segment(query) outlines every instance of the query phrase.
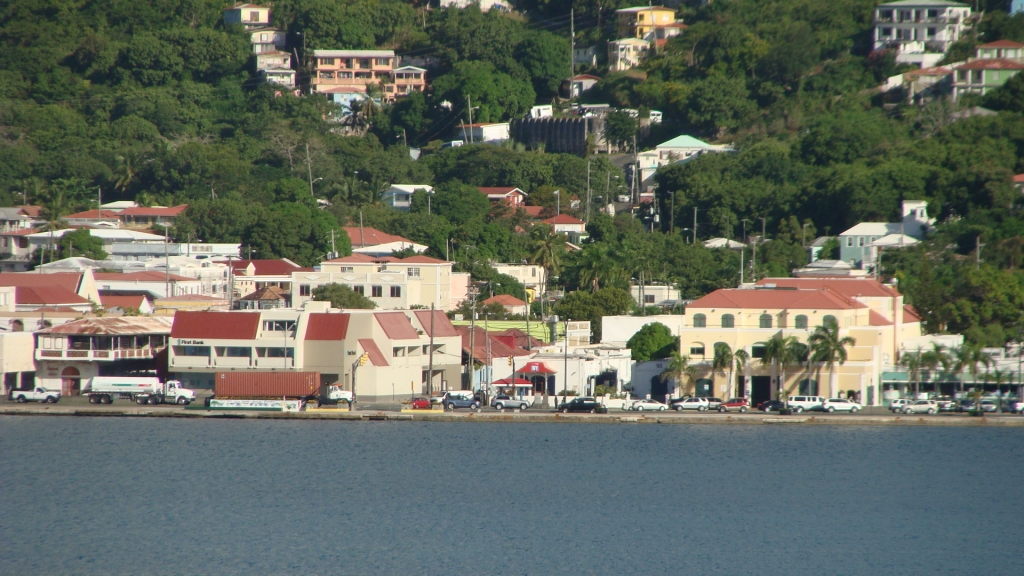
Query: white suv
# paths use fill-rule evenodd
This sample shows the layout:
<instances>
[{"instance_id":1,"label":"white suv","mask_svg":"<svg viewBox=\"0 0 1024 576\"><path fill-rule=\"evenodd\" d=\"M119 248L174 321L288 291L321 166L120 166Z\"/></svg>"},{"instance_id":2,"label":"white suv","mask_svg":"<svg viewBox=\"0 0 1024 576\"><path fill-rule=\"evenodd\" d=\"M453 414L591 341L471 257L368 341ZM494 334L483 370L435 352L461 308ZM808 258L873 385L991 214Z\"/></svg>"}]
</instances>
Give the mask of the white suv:
<instances>
[{"instance_id":1,"label":"white suv","mask_svg":"<svg viewBox=\"0 0 1024 576\"><path fill-rule=\"evenodd\" d=\"M850 400L843 398L829 398L824 401L822 407L825 411L830 413L838 411L847 411L851 413L855 413L862 409L862 406Z\"/></svg>"},{"instance_id":2,"label":"white suv","mask_svg":"<svg viewBox=\"0 0 1024 576\"><path fill-rule=\"evenodd\" d=\"M917 400L904 406L902 412L906 414L919 413L935 414L939 409L938 403L933 400Z\"/></svg>"},{"instance_id":3,"label":"white suv","mask_svg":"<svg viewBox=\"0 0 1024 576\"><path fill-rule=\"evenodd\" d=\"M707 398L697 397L691 397L673 403L672 406L675 411L692 410L696 410L702 412L709 410L709 402Z\"/></svg>"},{"instance_id":4,"label":"white suv","mask_svg":"<svg viewBox=\"0 0 1024 576\"><path fill-rule=\"evenodd\" d=\"M825 398L818 396L790 396L788 399L789 408L798 413L806 410L821 409L825 401Z\"/></svg>"},{"instance_id":5,"label":"white suv","mask_svg":"<svg viewBox=\"0 0 1024 576\"><path fill-rule=\"evenodd\" d=\"M902 412L905 407L909 405L913 401L910 399L895 399L890 402L889 408L895 413L898 412Z\"/></svg>"}]
</instances>

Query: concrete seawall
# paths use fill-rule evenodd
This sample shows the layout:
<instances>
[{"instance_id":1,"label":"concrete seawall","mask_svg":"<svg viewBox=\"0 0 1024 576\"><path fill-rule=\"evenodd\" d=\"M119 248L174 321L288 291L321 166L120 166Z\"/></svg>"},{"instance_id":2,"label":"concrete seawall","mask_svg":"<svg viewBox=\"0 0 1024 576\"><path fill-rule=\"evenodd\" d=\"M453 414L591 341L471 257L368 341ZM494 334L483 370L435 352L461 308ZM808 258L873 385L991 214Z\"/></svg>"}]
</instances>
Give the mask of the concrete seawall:
<instances>
[{"instance_id":1,"label":"concrete seawall","mask_svg":"<svg viewBox=\"0 0 1024 576\"><path fill-rule=\"evenodd\" d=\"M124 408L102 407L91 408L70 406L34 405L30 406L7 406L0 408L0 415L17 416L151 417L155 418L332 420L379 421L548 423L724 425L819 425L842 426L987 426L1024 428L1024 416L1006 414L980 417L958 414L929 416L865 415L817 415L781 416L756 413L740 414L639 414L627 412L615 412L607 414L565 414L550 412L444 412L402 413L390 411L347 411L285 412L208 410L199 408L185 409L174 407L138 407Z\"/></svg>"}]
</instances>

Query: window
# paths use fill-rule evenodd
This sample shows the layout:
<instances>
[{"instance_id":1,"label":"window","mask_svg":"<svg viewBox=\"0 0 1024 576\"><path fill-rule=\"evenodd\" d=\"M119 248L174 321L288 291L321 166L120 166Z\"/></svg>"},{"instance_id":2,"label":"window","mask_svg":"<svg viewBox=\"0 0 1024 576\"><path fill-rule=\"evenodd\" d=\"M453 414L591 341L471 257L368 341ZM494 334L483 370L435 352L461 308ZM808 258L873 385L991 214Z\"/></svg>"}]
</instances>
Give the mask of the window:
<instances>
[{"instance_id":1,"label":"window","mask_svg":"<svg viewBox=\"0 0 1024 576\"><path fill-rule=\"evenodd\" d=\"M858 245L859 247L863 247L865 243L865 238L863 237L859 237L858 240Z\"/></svg>"},{"instance_id":2,"label":"window","mask_svg":"<svg viewBox=\"0 0 1024 576\"><path fill-rule=\"evenodd\" d=\"M927 27L927 36L931 38L935 36L937 32L937 29L933 27L929 27L928 29Z\"/></svg>"},{"instance_id":3,"label":"window","mask_svg":"<svg viewBox=\"0 0 1024 576\"><path fill-rule=\"evenodd\" d=\"M311 294L311 289L310 285L301 284L299 287L300 296L310 296Z\"/></svg>"},{"instance_id":4,"label":"window","mask_svg":"<svg viewBox=\"0 0 1024 576\"><path fill-rule=\"evenodd\" d=\"M371 286L371 297L377 298L381 298L383 293L382 286Z\"/></svg>"},{"instance_id":5,"label":"window","mask_svg":"<svg viewBox=\"0 0 1024 576\"><path fill-rule=\"evenodd\" d=\"M391 286L390 289L390 295L392 298L396 298L401 297L401 286Z\"/></svg>"},{"instance_id":6,"label":"window","mask_svg":"<svg viewBox=\"0 0 1024 576\"><path fill-rule=\"evenodd\" d=\"M881 32L881 36L886 37L891 37L892 35L892 28L890 27L884 27Z\"/></svg>"},{"instance_id":7,"label":"window","mask_svg":"<svg viewBox=\"0 0 1024 576\"><path fill-rule=\"evenodd\" d=\"M360 285L352 286L352 290L356 293L360 295L365 295L365 291L364 286Z\"/></svg>"},{"instance_id":8,"label":"window","mask_svg":"<svg viewBox=\"0 0 1024 576\"><path fill-rule=\"evenodd\" d=\"M286 355L289 359L294 357L294 348L270 347L259 347L255 349L258 357L277 358L284 358Z\"/></svg>"},{"instance_id":9,"label":"window","mask_svg":"<svg viewBox=\"0 0 1024 576\"><path fill-rule=\"evenodd\" d=\"M756 359L760 359L765 357L765 352L766 348L764 344L754 344L751 349L751 358Z\"/></svg>"},{"instance_id":10,"label":"window","mask_svg":"<svg viewBox=\"0 0 1024 576\"><path fill-rule=\"evenodd\" d=\"M295 328L295 320L265 320L263 323L263 331L287 331L294 332Z\"/></svg>"},{"instance_id":11,"label":"window","mask_svg":"<svg viewBox=\"0 0 1024 576\"><path fill-rule=\"evenodd\" d=\"M260 20L258 11L250 11L250 15L249 20L251 22L257 22Z\"/></svg>"},{"instance_id":12,"label":"window","mask_svg":"<svg viewBox=\"0 0 1024 576\"><path fill-rule=\"evenodd\" d=\"M380 66L386 66L390 65L390 59L386 58L379 58L374 60L375 65Z\"/></svg>"},{"instance_id":13,"label":"window","mask_svg":"<svg viewBox=\"0 0 1024 576\"><path fill-rule=\"evenodd\" d=\"M721 318L721 328L734 328L735 326L734 316L731 314L723 314Z\"/></svg>"},{"instance_id":14,"label":"window","mask_svg":"<svg viewBox=\"0 0 1024 576\"><path fill-rule=\"evenodd\" d=\"M690 349L690 356L705 356L705 347L703 343L692 343Z\"/></svg>"},{"instance_id":15,"label":"window","mask_svg":"<svg viewBox=\"0 0 1024 576\"><path fill-rule=\"evenodd\" d=\"M655 296L653 295L646 295L645 293L644 298L644 303L647 304L654 304L655 302Z\"/></svg>"},{"instance_id":16,"label":"window","mask_svg":"<svg viewBox=\"0 0 1024 576\"><path fill-rule=\"evenodd\" d=\"M398 346L400 347L393 347L392 354L393 352L393 357L404 357L406 354L406 348L404 347Z\"/></svg>"},{"instance_id":17,"label":"window","mask_svg":"<svg viewBox=\"0 0 1024 576\"><path fill-rule=\"evenodd\" d=\"M537 269L535 268L531 268L532 277L536 277L537 275Z\"/></svg>"},{"instance_id":18,"label":"window","mask_svg":"<svg viewBox=\"0 0 1024 576\"><path fill-rule=\"evenodd\" d=\"M421 276L421 269L419 268L409 268L408 271L408 276L411 277L417 277L417 278Z\"/></svg>"},{"instance_id":19,"label":"window","mask_svg":"<svg viewBox=\"0 0 1024 576\"><path fill-rule=\"evenodd\" d=\"M215 348L216 355L219 357L250 358L252 354L252 349L248 347L225 347L219 346Z\"/></svg>"},{"instance_id":20,"label":"window","mask_svg":"<svg viewBox=\"0 0 1024 576\"><path fill-rule=\"evenodd\" d=\"M334 65L335 63L335 59L333 58L321 58L320 60L320 64L321 66L330 65Z\"/></svg>"},{"instance_id":21,"label":"window","mask_svg":"<svg viewBox=\"0 0 1024 576\"><path fill-rule=\"evenodd\" d=\"M346 267L344 266L340 268L340 272L343 273L350 272L348 273L354 272L354 267Z\"/></svg>"},{"instance_id":22,"label":"window","mask_svg":"<svg viewBox=\"0 0 1024 576\"><path fill-rule=\"evenodd\" d=\"M760 328L772 328L772 316L769 314L762 314L759 319L759 324Z\"/></svg>"},{"instance_id":23,"label":"window","mask_svg":"<svg viewBox=\"0 0 1024 576\"><path fill-rule=\"evenodd\" d=\"M806 315L797 315L795 319L795 329L808 329L808 319Z\"/></svg>"},{"instance_id":24,"label":"window","mask_svg":"<svg viewBox=\"0 0 1024 576\"><path fill-rule=\"evenodd\" d=\"M938 10L934 9L931 9L927 10L927 17L930 18L937 18L938 16Z\"/></svg>"},{"instance_id":25,"label":"window","mask_svg":"<svg viewBox=\"0 0 1024 576\"><path fill-rule=\"evenodd\" d=\"M853 237L847 237L846 242L847 247L853 247Z\"/></svg>"},{"instance_id":26,"label":"window","mask_svg":"<svg viewBox=\"0 0 1024 576\"><path fill-rule=\"evenodd\" d=\"M698 328L706 328L706 316L703 314L695 314L693 318L693 327Z\"/></svg>"},{"instance_id":27,"label":"window","mask_svg":"<svg viewBox=\"0 0 1024 576\"><path fill-rule=\"evenodd\" d=\"M174 351L176 356L208 357L210 356L210 346L174 346Z\"/></svg>"},{"instance_id":28,"label":"window","mask_svg":"<svg viewBox=\"0 0 1024 576\"><path fill-rule=\"evenodd\" d=\"M879 13L879 18L882 20L891 20L893 15L893 14L892 10L880 10Z\"/></svg>"},{"instance_id":29,"label":"window","mask_svg":"<svg viewBox=\"0 0 1024 576\"><path fill-rule=\"evenodd\" d=\"M825 315L822 320L822 325L827 327L832 324L838 325L836 317L831 315Z\"/></svg>"},{"instance_id":30,"label":"window","mask_svg":"<svg viewBox=\"0 0 1024 576\"><path fill-rule=\"evenodd\" d=\"M370 59L359 59L358 63L358 67L361 69L369 69L371 68Z\"/></svg>"}]
</instances>

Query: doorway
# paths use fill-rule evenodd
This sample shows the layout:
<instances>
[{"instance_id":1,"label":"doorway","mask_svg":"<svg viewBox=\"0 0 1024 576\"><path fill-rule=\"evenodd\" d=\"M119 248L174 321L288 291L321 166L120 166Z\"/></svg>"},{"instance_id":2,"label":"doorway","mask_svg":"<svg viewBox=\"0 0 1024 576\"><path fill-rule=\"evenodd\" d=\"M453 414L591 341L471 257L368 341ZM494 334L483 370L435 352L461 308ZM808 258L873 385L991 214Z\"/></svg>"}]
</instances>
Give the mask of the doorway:
<instances>
[{"instance_id":1,"label":"doorway","mask_svg":"<svg viewBox=\"0 0 1024 576\"><path fill-rule=\"evenodd\" d=\"M668 380L657 376L651 378L651 398L660 402L665 402L668 394Z\"/></svg>"},{"instance_id":2,"label":"doorway","mask_svg":"<svg viewBox=\"0 0 1024 576\"><path fill-rule=\"evenodd\" d=\"M771 400L772 391L771 388L771 376L754 376L751 378L752 382L751 405L754 407L758 406L761 402Z\"/></svg>"},{"instance_id":3,"label":"doorway","mask_svg":"<svg viewBox=\"0 0 1024 576\"><path fill-rule=\"evenodd\" d=\"M77 396L81 394L80 373L76 367L65 367L61 373L62 385L62 395L67 396Z\"/></svg>"}]
</instances>

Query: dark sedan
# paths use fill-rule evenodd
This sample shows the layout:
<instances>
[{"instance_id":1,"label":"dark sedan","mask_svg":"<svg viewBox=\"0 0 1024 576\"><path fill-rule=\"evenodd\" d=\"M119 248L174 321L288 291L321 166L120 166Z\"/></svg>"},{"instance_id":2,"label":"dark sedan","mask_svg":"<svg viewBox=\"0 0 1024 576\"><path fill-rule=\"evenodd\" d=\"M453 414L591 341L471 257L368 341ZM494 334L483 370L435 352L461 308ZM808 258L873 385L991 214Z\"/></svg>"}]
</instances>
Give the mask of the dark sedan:
<instances>
[{"instance_id":1,"label":"dark sedan","mask_svg":"<svg viewBox=\"0 0 1024 576\"><path fill-rule=\"evenodd\" d=\"M583 397L579 398L575 398L567 402L559 404L557 409L561 412L565 413L574 412L603 413L607 413L607 408L592 397Z\"/></svg>"},{"instance_id":2,"label":"dark sedan","mask_svg":"<svg viewBox=\"0 0 1024 576\"><path fill-rule=\"evenodd\" d=\"M769 400L763 402L758 405L758 410L765 412L776 411L780 410L785 407L784 402L777 400Z\"/></svg>"}]
</instances>

